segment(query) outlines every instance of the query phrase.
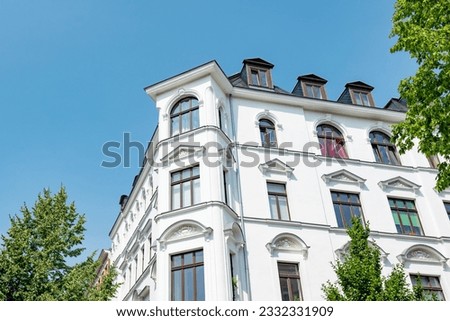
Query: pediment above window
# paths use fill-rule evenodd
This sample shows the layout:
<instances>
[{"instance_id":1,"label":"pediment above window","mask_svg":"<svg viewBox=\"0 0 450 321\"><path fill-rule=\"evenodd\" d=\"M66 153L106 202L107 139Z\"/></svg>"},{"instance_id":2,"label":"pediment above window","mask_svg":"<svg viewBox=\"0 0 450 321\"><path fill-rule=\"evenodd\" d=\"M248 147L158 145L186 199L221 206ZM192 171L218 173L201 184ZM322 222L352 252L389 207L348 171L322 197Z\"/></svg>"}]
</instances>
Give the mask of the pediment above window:
<instances>
[{"instance_id":1,"label":"pediment above window","mask_svg":"<svg viewBox=\"0 0 450 321\"><path fill-rule=\"evenodd\" d=\"M161 162L166 164L173 161L188 158L197 155L201 156L202 155L204 151L204 147L196 145L180 144L180 145L163 157L161 158Z\"/></svg>"},{"instance_id":2,"label":"pediment above window","mask_svg":"<svg viewBox=\"0 0 450 321\"><path fill-rule=\"evenodd\" d=\"M176 223L172 225L164 231L158 241L160 245L161 250L165 249L167 243L183 241L184 240L199 237L203 237L208 240L213 231L212 228L203 226L203 225L195 221L191 220L185 220Z\"/></svg>"},{"instance_id":3,"label":"pediment above window","mask_svg":"<svg viewBox=\"0 0 450 321\"><path fill-rule=\"evenodd\" d=\"M416 245L411 247L406 250L401 254L396 257L401 263L410 262L430 263L439 264L445 264L449 258L444 257L440 252L429 246L420 244L421 245Z\"/></svg>"},{"instance_id":4,"label":"pediment above window","mask_svg":"<svg viewBox=\"0 0 450 321\"><path fill-rule=\"evenodd\" d=\"M279 252L295 252L301 254L305 260L307 257L309 247L300 238L295 235L288 233L282 233L277 236L270 242L266 244L266 247L272 256L275 256Z\"/></svg>"},{"instance_id":5,"label":"pediment above window","mask_svg":"<svg viewBox=\"0 0 450 321\"><path fill-rule=\"evenodd\" d=\"M343 169L329 174L326 174L322 175L322 180L323 178L324 182L328 184L333 183L345 183L349 184L362 185L365 183L366 179L364 179L348 171L348 170Z\"/></svg>"},{"instance_id":6,"label":"pediment above window","mask_svg":"<svg viewBox=\"0 0 450 321\"><path fill-rule=\"evenodd\" d=\"M335 251L336 255L339 260L344 261L345 259L346 254L349 252L350 242L348 242L340 248ZM386 260L389 254L389 253L386 252L374 242L368 241L369 245L369 247L376 248L379 250L381 258Z\"/></svg>"},{"instance_id":7,"label":"pediment above window","mask_svg":"<svg viewBox=\"0 0 450 321\"><path fill-rule=\"evenodd\" d=\"M411 191L417 193L421 186L399 176L388 180L382 181L381 180L378 184L382 190L406 190Z\"/></svg>"},{"instance_id":8,"label":"pediment above window","mask_svg":"<svg viewBox=\"0 0 450 321\"><path fill-rule=\"evenodd\" d=\"M264 175L266 175L269 173L284 174L289 177L291 176L294 169L285 163L278 159L274 159L262 164L259 165L259 168Z\"/></svg>"}]
</instances>

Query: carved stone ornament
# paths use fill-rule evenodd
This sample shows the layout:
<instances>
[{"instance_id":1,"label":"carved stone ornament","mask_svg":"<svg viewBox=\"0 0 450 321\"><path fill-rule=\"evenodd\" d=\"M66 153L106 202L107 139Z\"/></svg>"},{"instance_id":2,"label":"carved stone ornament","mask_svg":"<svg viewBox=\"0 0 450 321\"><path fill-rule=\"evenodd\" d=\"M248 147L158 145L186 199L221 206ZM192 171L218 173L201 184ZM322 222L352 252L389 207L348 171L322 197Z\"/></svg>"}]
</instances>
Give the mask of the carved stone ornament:
<instances>
[{"instance_id":1,"label":"carved stone ornament","mask_svg":"<svg viewBox=\"0 0 450 321\"><path fill-rule=\"evenodd\" d=\"M278 240L277 240L274 245L274 247L279 248L294 248L296 244L292 241L287 238L283 238Z\"/></svg>"},{"instance_id":2,"label":"carved stone ornament","mask_svg":"<svg viewBox=\"0 0 450 321\"><path fill-rule=\"evenodd\" d=\"M200 232L199 231L199 230L196 226L192 225L183 225L172 233L168 238L169 239L176 239L185 237L192 234Z\"/></svg>"},{"instance_id":3,"label":"carved stone ornament","mask_svg":"<svg viewBox=\"0 0 450 321\"><path fill-rule=\"evenodd\" d=\"M407 254L407 258L412 258L424 260L432 260L433 258L429 253L420 249L412 251Z\"/></svg>"}]
</instances>

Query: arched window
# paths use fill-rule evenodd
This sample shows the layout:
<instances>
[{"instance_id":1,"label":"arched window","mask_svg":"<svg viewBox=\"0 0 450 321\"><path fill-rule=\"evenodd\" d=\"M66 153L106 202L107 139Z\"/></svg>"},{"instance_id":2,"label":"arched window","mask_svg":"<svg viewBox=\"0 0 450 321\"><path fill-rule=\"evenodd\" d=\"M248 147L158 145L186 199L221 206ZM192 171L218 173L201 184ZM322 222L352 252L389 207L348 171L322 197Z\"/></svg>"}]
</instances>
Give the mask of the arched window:
<instances>
[{"instance_id":1,"label":"arched window","mask_svg":"<svg viewBox=\"0 0 450 321\"><path fill-rule=\"evenodd\" d=\"M369 135L372 147L376 162L381 163L395 165L400 165L400 162L395 145L391 143L389 136L379 131L372 131Z\"/></svg>"},{"instance_id":2,"label":"arched window","mask_svg":"<svg viewBox=\"0 0 450 321\"><path fill-rule=\"evenodd\" d=\"M171 135L176 135L199 127L199 103L197 99L193 97L189 97L181 100L173 107L170 115L171 119Z\"/></svg>"},{"instance_id":3,"label":"arched window","mask_svg":"<svg viewBox=\"0 0 450 321\"><path fill-rule=\"evenodd\" d=\"M273 122L267 119L262 119L259 121L259 125L261 141L263 147L276 147L277 143L275 129Z\"/></svg>"},{"instance_id":4,"label":"arched window","mask_svg":"<svg viewBox=\"0 0 450 321\"><path fill-rule=\"evenodd\" d=\"M330 125L325 124L317 126L317 134L321 150L322 156L336 157L341 158L348 158L348 156L344 146L345 142L344 138L341 132L337 129Z\"/></svg>"}]
</instances>

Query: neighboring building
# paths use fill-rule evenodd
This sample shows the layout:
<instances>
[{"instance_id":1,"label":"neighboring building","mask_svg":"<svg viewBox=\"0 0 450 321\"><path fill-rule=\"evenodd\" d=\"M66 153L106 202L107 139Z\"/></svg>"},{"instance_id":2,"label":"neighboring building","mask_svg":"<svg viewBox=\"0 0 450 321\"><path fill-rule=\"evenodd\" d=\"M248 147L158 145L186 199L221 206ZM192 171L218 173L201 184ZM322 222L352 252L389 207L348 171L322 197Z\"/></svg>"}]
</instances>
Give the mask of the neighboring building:
<instances>
[{"instance_id":1,"label":"neighboring building","mask_svg":"<svg viewBox=\"0 0 450 321\"><path fill-rule=\"evenodd\" d=\"M227 77L215 60L150 86L144 90L155 101L159 114L158 125L149 145L146 157L129 195L120 197L121 210L110 232L112 243L112 265L118 269L121 285L117 300L323 300L321 285L328 280L336 279L330 263L346 252L349 240L345 229L354 215L370 223L372 239L381 250L384 270L387 275L394 265L402 262L408 275L422 274L425 288L443 298L450 298L450 269L447 259L450 255L450 190L438 194L434 189L437 170L416 148L400 156L390 139L391 125L405 119L406 103L400 99L393 99L383 108L376 108L371 86L359 81L348 83L337 101L329 100L325 86L326 80L313 74L300 76L291 93L274 85L271 63L258 58L244 60L241 72Z\"/></svg>"},{"instance_id":2,"label":"neighboring building","mask_svg":"<svg viewBox=\"0 0 450 321\"><path fill-rule=\"evenodd\" d=\"M106 276L109 272L111 267L111 254L110 250L104 249L103 248L97 260L101 263L100 264L96 272L96 278L94 282L94 285L98 287L103 281Z\"/></svg>"}]
</instances>

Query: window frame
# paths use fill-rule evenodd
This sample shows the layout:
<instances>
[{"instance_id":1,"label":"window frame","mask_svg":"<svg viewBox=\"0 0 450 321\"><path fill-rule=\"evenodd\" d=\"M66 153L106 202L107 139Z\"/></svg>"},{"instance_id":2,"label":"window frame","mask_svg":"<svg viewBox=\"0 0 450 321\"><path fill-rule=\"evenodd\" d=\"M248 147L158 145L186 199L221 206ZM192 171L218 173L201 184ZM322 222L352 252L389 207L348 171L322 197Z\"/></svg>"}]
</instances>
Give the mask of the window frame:
<instances>
[{"instance_id":1,"label":"window frame","mask_svg":"<svg viewBox=\"0 0 450 321\"><path fill-rule=\"evenodd\" d=\"M323 84L316 83L314 82L302 81L303 96L311 98L318 99L327 100L326 92ZM320 93L320 97L315 97L313 94L312 96L308 94L308 87L316 87L318 88ZM312 91L313 93L315 92L313 91Z\"/></svg>"},{"instance_id":2,"label":"window frame","mask_svg":"<svg viewBox=\"0 0 450 321\"><path fill-rule=\"evenodd\" d=\"M200 111L199 109L200 105L200 101L196 97L192 96L188 96L180 99L175 103L170 112L170 136L179 135L190 131L200 127ZM189 125L187 129L183 131L182 119L184 114L189 114ZM185 110L181 111L181 103L189 100L189 108ZM174 133L174 126L173 119L178 118L178 132ZM194 127L194 120L193 116L194 112L197 112L197 126ZM173 111L179 106L180 110L176 112ZM191 104L194 100L197 104L195 105Z\"/></svg>"},{"instance_id":3,"label":"window frame","mask_svg":"<svg viewBox=\"0 0 450 321\"><path fill-rule=\"evenodd\" d=\"M273 88L270 69L266 68L259 67L253 66L247 66L247 81L248 85L253 86L265 88ZM253 80L253 75L256 75L256 84ZM262 84L262 81L265 77L265 81L266 85Z\"/></svg>"},{"instance_id":4,"label":"window frame","mask_svg":"<svg viewBox=\"0 0 450 321\"><path fill-rule=\"evenodd\" d=\"M417 209L416 203L414 199L401 198L393 196L388 196L388 202L394 223L398 234L406 235L421 236L425 236L424 230L420 218L419 213ZM411 213L416 215L419 224L420 230L420 234L413 232L406 233L404 226L401 220L400 212L406 212L408 216L409 223L410 223L409 227L412 232L414 226L411 217ZM414 206L414 209L409 209L405 204L405 208L401 208L396 205L395 209L392 207L390 201L393 200L395 205L397 201L408 202L412 202ZM400 224L398 227L394 215L393 210L396 210L397 219Z\"/></svg>"},{"instance_id":5,"label":"window frame","mask_svg":"<svg viewBox=\"0 0 450 321\"><path fill-rule=\"evenodd\" d=\"M282 182L277 182L267 181L266 183L269 206L271 217L273 219L281 220L286 221L291 221L287 192L286 184ZM284 197L286 201L286 205L287 213L288 218L286 219L282 218L281 215L280 204L279 199L280 197ZM274 192L269 190L269 184L283 186L284 192ZM270 204L270 196L274 196L276 199L276 204L277 212L275 213L272 212L272 208ZM275 216L274 214L276 214L276 218Z\"/></svg>"},{"instance_id":6,"label":"window frame","mask_svg":"<svg viewBox=\"0 0 450 321\"><path fill-rule=\"evenodd\" d=\"M179 286L181 287L181 299L176 301L185 301L185 271L192 268L193 269L192 284L189 284L190 286L195 285L193 288L193 294L194 298L193 301L204 301L206 296L205 277L204 268L205 264L204 253L204 248L178 253L174 253L170 255L170 277L171 285L170 283L171 296L170 294L171 301L175 301L175 287L174 272L181 271L181 277ZM199 267L203 267L203 293L204 297L200 300L198 300L198 275L197 270ZM173 258L177 256L181 256L181 264L174 267L174 262ZM185 256L191 254L192 254L192 263L184 264ZM196 262L197 255L195 254L198 253L201 252L202 261Z\"/></svg>"},{"instance_id":7,"label":"window frame","mask_svg":"<svg viewBox=\"0 0 450 321\"><path fill-rule=\"evenodd\" d=\"M372 107L374 107L375 106L371 92L369 91L358 89L351 89L350 91L353 104L361 106ZM363 98L362 100L363 95L367 97L367 103L369 104L365 104ZM358 96L361 103L359 103L357 102L357 98Z\"/></svg>"},{"instance_id":8,"label":"window frame","mask_svg":"<svg viewBox=\"0 0 450 321\"><path fill-rule=\"evenodd\" d=\"M431 299L433 293L440 293L443 300L444 301L446 300L445 297L441 282L440 281L440 276L432 275L425 275L417 273L410 273L410 277L411 283L413 286L417 284L417 280L420 276L420 282L424 291L425 297L428 293L430 295L429 299ZM439 287L434 286L433 287L429 281L430 277L436 280L439 285ZM424 284L423 281L424 278L428 280L427 284Z\"/></svg>"},{"instance_id":9,"label":"window frame","mask_svg":"<svg viewBox=\"0 0 450 321\"><path fill-rule=\"evenodd\" d=\"M199 164L195 164L195 165L170 172L170 205L171 210L176 210L187 207L195 205L201 202L201 185L199 188L198 194L199 202L194 203L194 181L198 179L201 184L200 177L200 168ZM183 203L184 196L183 187L182 189L183 184L189 182L190 182L190 205L184 205ZM179 207L174 208L174 186L180 185L179 194ZM190 176L187 178L181 178L181 173L186 170L190 170ZM180 173L180 179L174 182L173 175L179 173ZM198 175L193 175L194 168L198 168Z\"/></svg>"},{"instance_id":10,"label":"window frame","mask_svg":"<svg viewBox=\"0 0 450 321\"><path fill-rule=\"evenodd\" d=\"M361 223L364 225L366 224L364 214L360 197L360 193L356 192L343 191L337 190L330 190L330 195L332 200L333 208L338 227L341 228L347 228L351 226L351 221L349 222L345 221L345 216L343 212L342 205L350 206L350 210L351 218L355 217L353 211L353 207L359 206ZM335 201L333 197L333 193L342 194L346 194L348 199L351 199L351 194L357 197L359 203L354 203L350 201L344 202L346 201L341 201L339 196L337 197L338 201ZM335 208L336 205L339 206L339 212L340 220L338 219L338 215Z\"/></svg>"},{"instance_id":11,"label":"window frame","mask_svg":"<svg viewBox=\"0 0 450 321\"><path fill-rule=\"evenodd\" d=\"M267 118L262 118L258 120L258 125L260 138L261 142L261 146L267 148L275 148L278 146L276 129L275 122ZM274 141L271 141L271 136L269 130L272 131L273 135ZM262 122L266 122L270 124L266 125L262 126ZM264 141L263 138L263 134L264 136Z\"/></svg>"},{"instance_id":12,"label":"window frame","mask_svg":"<svg viewBox=\"0 0 450 321\"><path fill-rule=\"evenodd\" d=\"M280 287L280 292L282 301L303 301L303 296L302 291L300 273L299 264L297 263L278 261L277 264L278 276ZM295 267L296 273L294 274L287 273L285 274L281 271L280 266L283 265ZM286 278L287 290L289 300L284 300L283 295L283 289L282 280ZM299 296L298 300L295 299L295 296L292 290L292 281L297 282Z\"/></svg>"},{"instance_id":13,"label":"window frame","mask_svg":"<svg viewBox=\"0 0 450 321\"><path fill-rule=\"evenodd\" d=\"M318 139L322 156L327 157L331 157L345 159L349 158L347 150L345 147L346 142L344 136L340 130L336 126L325 123L317 125L315 129L317 134ZM333 149L333 153L330 153L327 147L330 145L328 143L329 139L332 143L334 140L336 144L341 146L340 149ZM328 128L332 129L330 138L327 134L322 133L327 132L321 128ZM340 155L340 150L343 150L345 154L344 156ZM329 155L334 153L336 155ZM335 137L335 134L339 136Z\"/></svg>"},{"instance_id":14,"label":"window frame","mask_svg":"<svg viewBox=\"0 0 450 321\"><path fill-rule=\"evenodd\" d=\"M401 161L395 144L391 143L391 137L387 134L382 131L376 129L369 132L369 138L374 156L375 158L375 162L388 165L392 165L401 166ZM375 133L380 134L384 136L389 139L388 143L384 142L384 137L382 142L378 142L375 138ZM387 149L388 162L385 163L382 151L381 150L381 146ZM394 157L394 159L391 158L391 152Z\"/></svg>"}]
</instances>

